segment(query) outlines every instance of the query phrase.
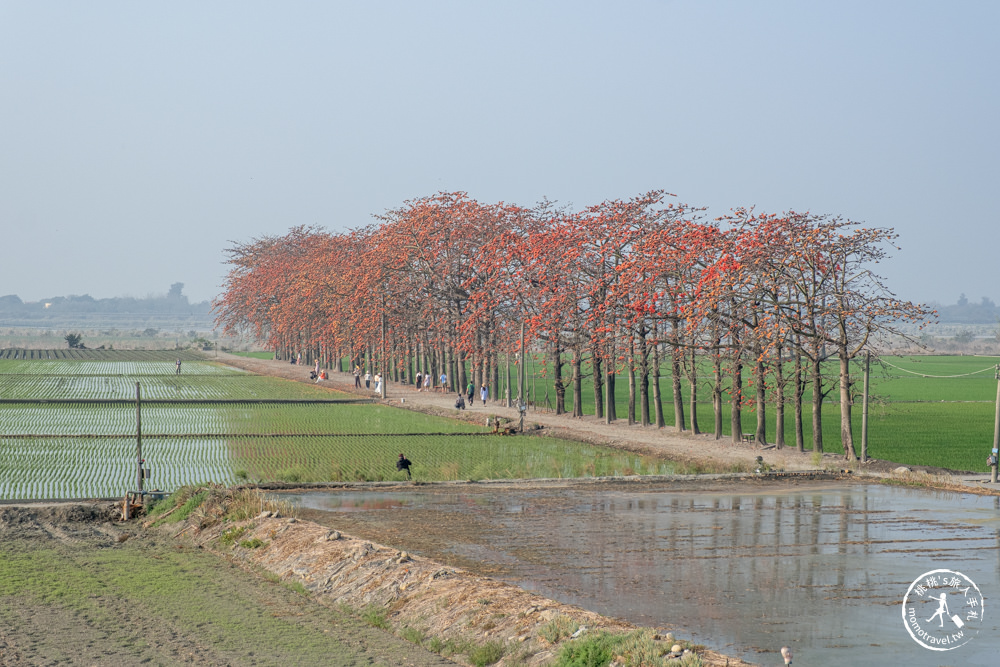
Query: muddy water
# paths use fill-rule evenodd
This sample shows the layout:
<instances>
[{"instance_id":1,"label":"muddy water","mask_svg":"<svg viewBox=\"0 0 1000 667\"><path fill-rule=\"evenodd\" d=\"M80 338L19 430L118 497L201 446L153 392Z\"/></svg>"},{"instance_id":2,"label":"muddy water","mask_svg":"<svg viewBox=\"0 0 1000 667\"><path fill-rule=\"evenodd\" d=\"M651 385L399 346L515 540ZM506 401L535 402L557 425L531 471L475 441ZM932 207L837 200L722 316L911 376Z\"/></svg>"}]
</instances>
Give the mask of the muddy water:
<instances>
[{"instance_id":1,"label":"muddy water","mask_svg":"<svg viewBox=\"0 0 1000 667\"><path fill-rule=\"evenodd\" d=\"M783 664L776 651L785 644L795 649L795 665L995 665L1000 645L1000 498L880 486L828 484L707 488L623 485L599 487L422 489L405 492L310 493L291 498L313 518L354 533L500 578L549 597L643 625L674 627L678 634L716 649L764 665ZM917 645L904 626L901 602L912 582L926 572L939 569L958 570L978 585L985 600L983 620L974 639L956 650L932 651Z\"/></svg>"}]
</instances>

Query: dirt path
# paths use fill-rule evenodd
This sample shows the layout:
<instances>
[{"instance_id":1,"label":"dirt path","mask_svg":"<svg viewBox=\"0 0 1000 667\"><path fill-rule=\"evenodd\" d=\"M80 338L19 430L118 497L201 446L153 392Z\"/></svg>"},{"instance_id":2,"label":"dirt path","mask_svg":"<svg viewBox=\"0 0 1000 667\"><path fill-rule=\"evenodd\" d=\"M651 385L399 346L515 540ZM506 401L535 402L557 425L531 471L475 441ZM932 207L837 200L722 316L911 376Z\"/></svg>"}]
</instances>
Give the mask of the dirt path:
<instances>
[{"instance_id":1,"label":"dirt path","mask_svg":"<svg viewBox=\"0 0 1000 667\"><path fill-rule=\"evenodd\" d=\"M654 427L629 426L623 419L609 425L591 416L576 418L547 411L529 410L525 425L538 424L550 435L619 447L643 453L652 453L696 467L708 467L721 471L754 469L758 455L775 470L797 471L834 468L845 463L843 457L835 454L824 454L823 465L816 467L810 453L799 453L792 448L764 449L751 443L734 444L729 439L717 440L710 434L678 433ZM516 409L503 407L499 402L491 401L484 407L481 402L462 411L454 408L456 393L416 391L413 387L390 382L387 386L386 404L482 423L490 416L495 415L511 420L519 418ZM260 374L313 383L308 377L311 367L294 365L276 360L263 360L220 353L218 361ZM318 383L340 391L377 398L374 391L354 388L353 374L331 371L329 380Z\"/></svg>"}]
</instances>

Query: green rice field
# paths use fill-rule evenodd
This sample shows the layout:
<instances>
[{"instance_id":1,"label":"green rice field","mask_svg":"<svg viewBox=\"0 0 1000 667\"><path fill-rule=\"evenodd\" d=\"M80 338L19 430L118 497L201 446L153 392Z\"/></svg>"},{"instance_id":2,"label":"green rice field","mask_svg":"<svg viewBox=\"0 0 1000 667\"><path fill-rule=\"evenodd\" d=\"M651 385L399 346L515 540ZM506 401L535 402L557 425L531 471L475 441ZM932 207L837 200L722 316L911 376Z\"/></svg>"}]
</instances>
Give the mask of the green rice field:
<instances>
[{"instance_id":1,"label":"green rice field","mask_svg":"<svg viewBox=\"0 0 1000 667\"><path fill-rule=\"evenodd\" d=\"M671 473L668 462L562 440L528 436L506 437L488 433L480 426L371 403L323 387L254 375L205 360L185 359L180 376L175 373L174 358L148 359L123 351L109 357L104 351L99 359L0 358L0 500L122 496L136 486L136 383L140 386L142 453L149 476L144 489L170 491L187 484L253 481L321 482L403 479L393 464L401 451L413 461L412 474L418 481Z\"/></svg>"},{"instance_id":2,"label":"green rice field","mask_svg":"<svg viewBox=\"0 0 1000 667\"><path fill-rule=\"evenodd\" d=\"M997 386L995 367L1000 361L998 357L960 356L889 356L871 367L869 413L869 457L913 465L929 465L957 470L988 471L985 461L992 447ZM823 403L823 432L824 452L841 453L839 389L835 386L839 369L836 364L828 364L823 371L832 390ZM554 407L555 392L542 364L537 362L530 367L527 384L529 397L541 409ZM699 384L698 423L701 432L712 432L714 420L711 403L711 369L706 364ZM742 433L754 432L757 418L754 408L755 397L750 369L744 369L744 406L741 417ZM863 371L860 361L851 366L856 398L852 413L853 431L856 448L860 449L862 412L861 397ZM675 426L670 376L661 376L660 383L666 427ZM628 385L625 376L618 376L616 408L619 421L627 418ZM812 448L811 391L807 386L803 409L805 449ZM766 418L768 442L775 441L774 392L769 383ZM786 445L795 446L792 406L786 397L784 434ZM724 379L723 438L731 438L728 377ZM594 414L592 379L588 377L584 380L583 399L584 414ZM682 381L686 427L691 427L689 408L690 382ZM572 406L571 390L567 388L567 410Z\"/></svg>"}]
</instances>

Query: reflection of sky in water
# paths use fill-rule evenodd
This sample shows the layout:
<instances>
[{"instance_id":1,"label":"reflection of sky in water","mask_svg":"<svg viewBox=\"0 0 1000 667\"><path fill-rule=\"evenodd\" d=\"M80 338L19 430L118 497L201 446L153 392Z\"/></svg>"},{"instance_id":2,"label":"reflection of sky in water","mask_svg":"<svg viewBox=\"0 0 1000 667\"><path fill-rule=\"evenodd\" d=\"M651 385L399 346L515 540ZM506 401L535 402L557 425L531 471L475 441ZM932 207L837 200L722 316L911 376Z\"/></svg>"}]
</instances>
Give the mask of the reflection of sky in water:
<instances>
[{"instance_id":1,"label":"reflection of sky in water","mask_svg":"<svg viewBox=\"0 0 1000 667\"><path fill-rule=\"evenodd\" d=\"M695 641L764 664L782 664L774 650L786 644L795 648L797 665L995 665L1000 640L1000 498L880 486L847 485L777 493L685 493L646 488L613 492L584 488L541 490L498 489L465 493L390 493L304 494L295 501L316 509L343 511L417 508L472 515L493 527L483 544L454 543L452 552L504 567L506 580L550 597L646 625L672 625ZM901 601L911 583L922 573L942 568L960 571L977 583L985 599L985 622L976 638L956 651L930 651L915 644L903 626Z\"/></svg>"},{"instance_id":2,"label":"reflection of sky in water","mask_svg":"<svg viewBox=\"0 0 1000 667\"><path fill-rule=\"evenodd\" d=\"M281 494L279 498L290 502L297 506L307 509L336 512L349 512L394 509L400 509L418 506L410 494L398 493L344 493L338 494L318 493L296 494Z\"/></svg>"}]
</instances>

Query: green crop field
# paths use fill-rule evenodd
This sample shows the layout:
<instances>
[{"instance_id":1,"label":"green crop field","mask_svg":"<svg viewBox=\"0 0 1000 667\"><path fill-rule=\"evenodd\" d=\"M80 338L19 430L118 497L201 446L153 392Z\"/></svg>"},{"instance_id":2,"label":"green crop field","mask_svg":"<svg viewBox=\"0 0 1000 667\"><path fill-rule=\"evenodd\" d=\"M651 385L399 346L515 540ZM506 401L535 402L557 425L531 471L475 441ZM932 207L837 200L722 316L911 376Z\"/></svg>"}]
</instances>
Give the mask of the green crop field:
<instances>
[{"instance_id":1,"label":"green crop field","mask_svg":"<svg viewBox=\"0 0 1000 667\"><path fill-rule=\"evenodd\" d=\"M172 357L150 358L147 353L104 353L80 359L22 358L0 355L0 499L114 497L136 488L136 383L140 386L142 453L149 475L144 488L171 491L182 485L209 482L229 484L246 480L304 482L403 479L393 464L401 451L412 460L415 479L438 480L640 474L666 474L674 470L668 462L562 440L529 436L505 437L486 433L484 427L372 403L319 386L254 375L204 360L186 358L178 376Z\"/></svg>"},{"instance_id":2,"label":"green crop field","mask_svg":"<svg viewBox=\"0 0 1000 667\"><path fill-rule=\"evenodd\" d=\"M869 413L869 457L916 465L928 465L960 470L987 471L985 460L992 445L997 384L994 367L1000 362L998 357L944 356L889 357L871 367ZM823 372L831 391L822 405L824 452L841 453L839 391L836 385L839 368L834 362L824 365ZM551 375L543 364L536 360L528 368L527 386L529 398L540 409L554 409L555 395ZM711 403L711 368L707 365L702 369L698 389L698 423L701 432L712 432L714 420ZM744 368L744 405L741 416L742 433L754 432L756 423L755 396L750 369ZM862 369L860 361L851 365L856 396L852 416L855 445L860 448ZM661 376L660 383L666 427L675 426L670 376ZM626 377L619 375L616 385L616 407L619 420L627 419L628 386ZM803 408L805 449L812 448L811 386L806 389ZM769 383L766 413L768 441L775 441L774 395ZM784 431L786 445L795 445L791 400L786 398ZM592 378L588 375L583 382L583 414L594 414ZM730 438L729 378L724 376L723 437ZM686 427L690 428L689 398L690 384L685 378L682 383ZM572 393L568 386L566 408L572 407Z\"/></svg>"},{"instance_id":3,"label":"green crop field","mask_svg":"<svg viewBox=\"0 0 1000 667\"><path fill-rule=\"evenodd\" d=\"M260 359L270 360L275 358L275 354L273 352L265 351L256 351L250 352L232 351L231 354L238 356Z\"/></svg>"}]
</instances>

